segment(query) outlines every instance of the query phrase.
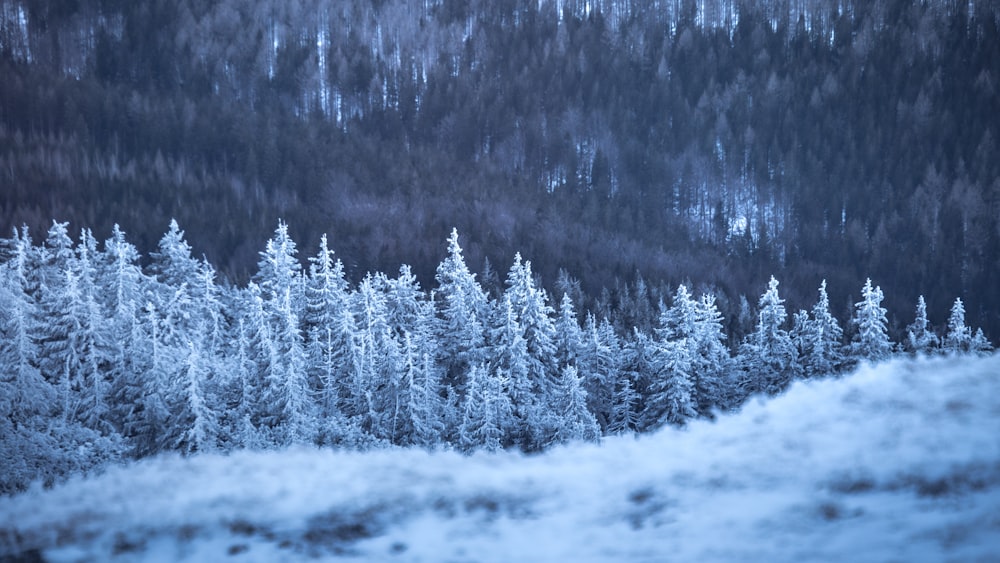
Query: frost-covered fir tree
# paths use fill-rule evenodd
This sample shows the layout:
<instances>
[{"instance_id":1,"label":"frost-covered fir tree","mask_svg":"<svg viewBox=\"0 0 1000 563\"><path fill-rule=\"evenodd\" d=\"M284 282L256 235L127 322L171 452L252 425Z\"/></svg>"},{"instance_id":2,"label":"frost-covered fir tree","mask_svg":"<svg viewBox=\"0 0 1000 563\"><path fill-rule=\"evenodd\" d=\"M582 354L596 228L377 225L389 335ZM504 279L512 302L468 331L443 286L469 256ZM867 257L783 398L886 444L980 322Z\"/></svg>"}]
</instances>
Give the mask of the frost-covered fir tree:
<instances>
[{"instance_id":1,"label":"frost-covered fir tree","mask_svg":"<svg viewBox=\"0 0 1000 563\"><path fill-rule=\"evenodd\" d=\"M392 440L392 423L395 401L395 390L400 382L404 367L400 341L388 323L385 276L368 274L359 284L352 306L358 327L359 359L359 368L350 384L350 415L354 416L365 431L377 440Z\"/></svg>"},{"instance_id":2,"label":"frost-covered fir tree","mask_svg":"<svg viewBox=\"0 0 1000 563\"><path fill-rule=\"evenodd\" d=\"M985 336L981 328L978 328L972 338L970 345L970 352L979 355L987 355L993 351L993 346Z\"/></svg>"},{"instance_id":3,"label":"frost-covered fir tree","mask_svg":"<svg viewBox=\"0 0 1000 563\"><path fill-rule=\"evenodd\" d=\"M184 231L180 229L176 220L171 219L168 230L161 238L158 244L158 250L150 253L150 269L159 282L176 289L184 284L191 284L197 275L198 261L192 257L191 248L184 237Z\"/></svg>"},{"instance_id":4,"label":"frost-covered fir tree","mask_svg":"<svg viewBox=\"0 0 1000 563\"><path fill-rule=\"evenodd\" d=\"M622 352L621 344L615 331L606 318L599 325L593 315L589 313L582 333L583 341L579 359L580 373L588 400L588 408L595 416L602 429L606 429L610 426L615 403L614 399L619 379Z\"/></svg>"},{"instance_id":5,"label":"frost-covered fir tree","mask_svg":"<svg viewBox=\"0 0 1000 563\"><path fill-rule=\"evenodd\" d=\"M944 351L955 353L964 353L970 350L973 334L972 329L965 324L965 311L964 304L960 298L956 298L950 312L946 334L943 344Z\"/></svg>"},{"instance_id":6,"label":"frost-covered fir tree","mask_svg":"<svg viewBox=\"0 0 1000 563\"><path fill-rule=\"evenodd\" d=\"M435 335L439 345L439 362L445 370L446 382L460 393L464 391L465 379L473 366L485 362L485 332L489 317L489 308L487 296L467 267L458 240L458 231L453 229L448 240L448 256L438 265L435 278L438 285L434 293L434 301L437 307L439 321Z\"/></svg>"},{"instance_id":7,"label":"frost-covered fir tree","mask_svg":"<svg viewBox=\"0 0 1000 563\"><path fill-rule=\"evenodd\" d=\"M723 317L717 308L715 296L705 292L697 302L694 330L692 334L692 343L694 347L692 352L695 392L698 414L703 416L708 415L712 409L729 407L730 400L725 388L730 384L732 362L726 343L726 338L723 328Z\"/></svg>"},{"instance_id":8,"label":"frost-covered fir tree","mask_svg":"<svg viewBox=\"0 0 1000 563\"><path fill-rule=\"evenodd\" d=\"M879 286L872 287L871 280L867 279L862 291L862 300L855 304L855 314L853 320L856 332L851 348L853 357L872 362L884 361L889 358L893 351L893 346L889 338L887 328L886 309L880 306L884 296Z\"/></svg>"},{"instance_id":9,"label":"frost-covered fir tree","mask_svg":"<svg viewBox=\"0 0 1000 563\"><path fill-rule=\"evenodd\" d=\"M483 365L476 365L470 371L465 399L463 405L463 413L459 429L459 448L468 453L475 450L498 451L504 447L505 428L510 427L513 412L510 400L505 390L507 382L504 377L491 374Z\"/></svg>"},{"instance_id":10,"label":"frost-covered fir tree","mask_svg":"<svg viewBox=\"0 0 1000 563\"><path fill-rule=\"evenodd\" d=\"M652 360L649 392L642 418L644 429L654 429L668 424L682 425L689 419L697 416L697 402L694 394L695 390L692 373L693 367L689 346L686 337L678 340L660 341L654 342L655 350Z\"/></svg>"},{"instance_id":11,"label":"frost-covered fir tree","mask_svg":"<svg viewBox=\"0 0 1000 563\"><path fill-rule=\"evenodd\" d=\"M556 416L552 423L555 428L553 443L564 443L574 441L596 441L601 435L600 428L593 414L588 410L586 392L582 385L582 381L575 367L569 364L562 371L557 392L557 409L549 412Z\"/></svg>"},{"instance_id":12,"label":"frost-covered fir tree","mask_svg":"<svg viewBox=\"0 0 1000 563\"><path fill-rule=\"evenodd\" d=\"M260 252L260 259L258 263L258 271L254 278L260 288L261 294L266 303L278 303L284 300L287 291L293 307L293 311L298 317L302 316L304 305L304 287L301 276L301 266L297 257L297 245L289 236L287 224L280 221L273 237L267 241L264 251Z\"/></svg>"},{"instance_id":13,"label":"frost-covered fir tree","mask_svg":"<svg viewBox=\"0 0 1000 563\"><path fill-rule=\"evenodd\" d=\"M612 402L612 406L606 433L612 435L618 435L638 430L640 423L640 419L638 407L640 398L629 374L622 371L617 377Z\"/></svg>"},{"instance_id":14,"label":"frost-covered fir tree","mask_svg":"<svg viewBox=\"0 0 1000 563\"><path fill-rule=\"evenodd\" d=\"M84 413L77 413L76 405L83 403L90 389L70 387L66 378L47 380L39 367L39 343L48 340L51 334L49 322L40 322L39 312L53 308L40 305L37 300L51 298L44 290L46 279L53 271L43 271L48 261L45 250L33 247L26 228L19 232L15 229L13 239L2 241L9 259L0 265L0 457L3 469L0 473L0 493L5 494L23 489L30 481L39 480L49 485L58 477L118 458L121 449L116 435L104 424L100 424L103 434L81 424ZM63 359L72 360L72 352Z\"/></svg>"},{"instance_id":15,"label":"frost-covered fir tree","mask_svg":"<svg viewBox=\"0 0 1000 563\"><path fill-rule=\"evenodd\" d=\"M342 262L334 259L334 253L328 246L326 234L321 237L318 253L309 259L310 263L305 292L306 300L305 323L308 372L319 405L319 442L325 444L352 441L356 438L342 409L342 402L348 395L350 382L356 377L360 364L357 329L354 318L350 310L349 284L345 279Z\"/></svg>"},{"instance_id":16,"label":"frost-covered fir tree","mask_svg":"<svg viewBox=\"0 0 1000 563\"><path fill-rule=\"evenodd\" d=\"M442 398L442 373L435 361L435 349L432 330L433 310L432 304L428 302L421 309L421 320L416 324L414 333L405 332L403 353L405 365L403 376L406 404L405 410L408 416L407 443L426 448L434 448L443 444L447 433L445 423L450 417L444 412L447 405Z\"/></svg>"},{"instance_id":17,"label":"frost-covered fir tree","mask_svg":"<svg viewBox=\"0 0 1000 563\"><path fill-rule=\"evenodd\" d=\"M800 342L801 358L803 374L807 377L825 376L839 372L843 367L845 361L842 342L843 332L837 320L830 312L829 299L826 288L826 280L823 280L818 291L820 296L812 309L811 318L801 320Z\"/></svg>"},{"instance_id":18,"label":"frost-covered fir tree","mask_svg":"<svg viewBox=\"0 0 1000 563\"><path fill-rule=\"evenodd\" d=\"M291 303L292 289L288 288L277 311L278 315L273 331L274 360L265 374L265 385L261 398L263 419L277 445L313 443L317 432L315 415L307 381L304 344L299 325L299 320Z\"/></svg>"},{"instance_id":19,"label":"frost-covered fir tree","mask_svg":"<svg viewBox=\"0 0 1000 563\"><path fill-rule=\"evenodd\" d=\"M907 328L907 338L906 347L911 353L918 354L931 354L939 345L939 339L930 328L927 316L925 299L923 295L920 295L917 302L915 318L913 322Z\"/></svg>"},{"instance_id":20,"label":"frost-covered fir tree","mask_svg":"<svg viewBox=\"0 0 1000 563\"><path fill-rule=\"evenodd\" d=\"M515 317L522 331L527 351L527 364L528 376L537 406L542 409L553 409L557 405L556 392L557 380L559 375L556 363L556 343L555 324L553 318L554 312L548 304L548 297L542 289L536 287L533 277L530 262L523 262L518 253L507 277L504 298L509 302ZM532 444L527 445L528 449L537 449L552 439L555 428L545 423L551 419L540 417L534 417Z\"/></svg>"},{"instance_id":21,"label":"frost-covered fir tree","mask_svg":"<svg viewBox=\"0 0 1000 563\"><path fill-rule=\"evenodd\" d=\"M100 302L100 289L96 265L98 261L97 242L89 230L83 229L76 251L76 257L71 267L80 298L74 302L73 316L79 327L74 344L79 364L70 369L78 370L77 379L81 386L80 399L76 414L85 425L106 435L111 432L110 416L108 368L113 360L113 333L105 310Z\"/></svg>"},{"instance_id":22,"label":"frost-covered fir tree","mask_svg":"<svg viewBox=\"0 0 1000 563\"><path fill-rule=\"evenodd\" d=\"M512 415L509 426L501 427L505 434L503 444L512 443L526 449L531 448L536 437L543 434L539 425L543 406L540 402L539 388L530 376L530 360L523 329L520 324L509 297L504 295L500 304L495 308L489 331L490 350L488 355L490 363L486 365L487 370L503 378L511 401Z\"/></svg>"},{"instance_id":23,"label":"frost-covered fir tree","mask_svg":"<svg viewBox=\"0 0 1000 563\"><path fill-rule=\"evenodd\" d=\"M740 371L740 378L738 385L743 395L748 395L761 392L773 395L783 391L793 379L798 370L796 359L798 354L795 346L789 334L783 327L787 317L783 299L778 294L778 282L772 275L767 289L760 299L756 328L744 341L740 348L737 360Z\"/></svg>"},{"instance_id":24,"label":"frost-covered fir tree","mask_svg":"<svg viewBox=\"0 0 1000 563\"><path fill-rule=\"evenodd\" d=\"M133 337L136 333L141 304L139 300L144 293L145 278L138 264L139 256L138 250L126 240L124 232L115 224L112 233L112 237L105 242L105 252L103 284L111 299L109 307L111 315L111 345L112 355L109 376L111 380L110 392L113 399L112 412L115 425L120 432L126 424L135 397L130 392L140 386L136 380L138 372L136 346Z\"/></svg>"},{"instance_id":25,"label":"frost-covered fir tree","mask_svg":"<svg viewBox=\"0 0 1000 563\"><path fill-rule=\"evenodd\" d=\"M561 370L565 366L576 366L579 372L585 369L579 360L583 354L583 334L578 321L574 305L568 294L563 294L555 324L556 361Z\"/></svg>"},{"instance_id":26,"label":"frost-covered fir tree","mask_svg":"<svg viewBox=\"0 0 1000 563\"><path fill-rule=\"evenodd\" d=\"M301 329L301 314L304 310L303 298L304 290L295 242L289 237L286 223L280 222L274 236L267 242L265 250L261 252L256 277L260 284L259 297L253 296L255 303L259 303L270 342L266 350L269 356L263 365L260 398L258 405L259 424L267 431L275 445L283 445L314 442L318 430L309 390L306 368L305 344Z\"/></svg>"},{"instance_id":27,"label":"frost-covered fir tree","mask_svg":"<svg viewBox=\"0 0 1000 563\"><path fill-rule=\"evenodd\" d=\"M182 378L175 383L179 391L172 402L171 409L171 424L177 431L177 438L172 449L187 454L210 452L217 449L220 431L217 414L207 394L206 389L210 375L210 366L206 362L194 342L189 342Z\"/></svg>"},{"instance_id":28,"label":"frost-covered fir tree","mask_svg":"<svg viewBox=\"0 0 1000 563\"><path fill-rule=\"evenodd\" d=\"M16 422L47 416L55 404L53 400L55 396L53 388L44 378L38 367L38 340L40 331L38 306L32 297L28 279L29 271L34 265L32 244L26 228L19 231L15 228L11 239L6 241L10 258L0 270L0 356L0 413Z\"/></svg>"}]
</instances>

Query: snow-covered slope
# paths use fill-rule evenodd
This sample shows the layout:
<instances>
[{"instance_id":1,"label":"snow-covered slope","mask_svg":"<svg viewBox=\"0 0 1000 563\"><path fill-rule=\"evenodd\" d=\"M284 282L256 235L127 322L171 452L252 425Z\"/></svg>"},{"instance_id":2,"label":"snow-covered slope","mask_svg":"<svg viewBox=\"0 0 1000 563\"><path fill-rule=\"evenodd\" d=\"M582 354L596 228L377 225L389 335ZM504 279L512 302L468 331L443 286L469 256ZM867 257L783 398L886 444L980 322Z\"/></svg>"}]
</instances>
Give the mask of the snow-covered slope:
<instances>
[{"instance_id":1,"label":"snow-covered slope","mask_svg":"<svg viewBox=\"0 0 1000 563\"><path fill-rule=\"evenodd\" d=\"M50 560L210 560L255 561L318 558L414 561L886 561L997 560L1000 556L1000 356L978 359L899 360L840 379L797 384L777 400L750 403L739 414L635 439L608 439L601 445L574 445L533 457L510 454L472 456L401 450L354 453L308 450L149 460L45 491L35 490L0 501L0 555L41 555Z\"/></svg>"}]
</instances>

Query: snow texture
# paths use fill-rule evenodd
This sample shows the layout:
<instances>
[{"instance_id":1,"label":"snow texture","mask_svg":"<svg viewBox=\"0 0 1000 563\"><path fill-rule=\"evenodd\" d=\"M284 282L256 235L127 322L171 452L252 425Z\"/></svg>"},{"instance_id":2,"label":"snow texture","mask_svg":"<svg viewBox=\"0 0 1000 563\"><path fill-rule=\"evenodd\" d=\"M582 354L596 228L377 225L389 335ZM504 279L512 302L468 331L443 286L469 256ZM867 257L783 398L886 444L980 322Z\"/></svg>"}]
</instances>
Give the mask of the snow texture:
<instances>
[{"instance_id":1,"label":"snow texture","mask_svg":"<svg viewBox=\"0 0 1000 563\"><path fill-rule=\"evenodd\" d=\"M602 444L571 444L534 456L502 452L471 455L406 449L354 452L294 448L279 452L165 456L111 469L96 477L72 479L48 491L38 488L0 500L0 556L40 556L53 561L102 560L192 560L265 561L313 558L344 560L436 561L990 561L1000 552L1000 355L983 358L898 359L876 367L864 366L844 378L798 382L776 399L749 401L739 413L639 437L606 437Z\"/></svg>"}]
</instances>

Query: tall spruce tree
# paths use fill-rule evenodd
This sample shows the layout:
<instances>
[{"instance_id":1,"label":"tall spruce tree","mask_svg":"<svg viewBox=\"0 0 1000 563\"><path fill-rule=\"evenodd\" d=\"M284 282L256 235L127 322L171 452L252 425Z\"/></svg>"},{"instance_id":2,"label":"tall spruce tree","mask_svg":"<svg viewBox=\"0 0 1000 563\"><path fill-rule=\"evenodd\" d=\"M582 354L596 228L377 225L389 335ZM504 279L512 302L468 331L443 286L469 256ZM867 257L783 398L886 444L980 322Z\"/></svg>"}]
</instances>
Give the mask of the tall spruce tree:
<instances>
[{"instance_id":1,"label":"tall spruce tree","mask_svg":"<svg viewBox=\"0 0 1000 563\"><path fill-rule=\"evenodd\" d=\"M761 392L774 395L784 390L789 384L797 372L797 351L789 334L783 327L787 318L784 302L778 294L778 282L772 275L767 289L760 299L758 318L755 330L745 339L739 350L737 361L740 371L740 380L738 384L742 393L747 395Z\"/></svg>"},{"instance_id":2,"label":"tall spruce tree","mask_svg":"<svg viewBox=\"0 0 1000 563\"><path fill-rule=\"evenodd\" d=\"M920 295L917 302L915 318L913 322L907 328L907 336L906 347L911 353L918 354L927 354L931 353L938 347L940 342L938 337L931 329L928 321L924 296Z\"/></svg>"},{"instance_id":3,"label":"tall spruce tree","mask_svg":"<svg viewBox=\"0 0 1000 563\"><path fill-rule=\"evenodd\" d=\"M893 351L893 346L889 338L887 328L886 309L881 306L884 296L879 286L872 287L871 280L867 279L862 289L862 300L855 304L855 312L853 322L856 328L856 334L851 348L853 354L856 358L872 362L884 361L890 357Z\"/></svg>"}]
</instances>

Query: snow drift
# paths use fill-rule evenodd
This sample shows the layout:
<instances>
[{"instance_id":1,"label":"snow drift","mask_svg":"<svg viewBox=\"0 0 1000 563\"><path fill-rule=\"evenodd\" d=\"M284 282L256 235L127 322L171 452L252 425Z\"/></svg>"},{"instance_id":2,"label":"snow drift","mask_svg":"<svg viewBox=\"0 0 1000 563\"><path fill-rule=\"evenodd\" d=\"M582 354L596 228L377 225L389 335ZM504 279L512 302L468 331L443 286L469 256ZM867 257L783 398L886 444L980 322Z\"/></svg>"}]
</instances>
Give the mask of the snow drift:
<instances>
[{"instance_id":1,"label":"snow drift","mask_svg":"<svg viewBox=\"0 0 1000 563\"><path fill-rule=\"evenodd\" d=\"M109 470L103 475L0 499L0 556L41 557L51 560L216 560L255 561L309 558L417 561L628 561L988 560L1000 551L1000 355L986 358L900 359L838 379L798 383L776 400L749 402L740 413L638 438L607 438L602 445L572 445L531 457L510 453L472 455L399 449L359 453L297 449L280 452L159 458Z\"/></svg>"}]
</instances>

